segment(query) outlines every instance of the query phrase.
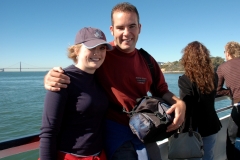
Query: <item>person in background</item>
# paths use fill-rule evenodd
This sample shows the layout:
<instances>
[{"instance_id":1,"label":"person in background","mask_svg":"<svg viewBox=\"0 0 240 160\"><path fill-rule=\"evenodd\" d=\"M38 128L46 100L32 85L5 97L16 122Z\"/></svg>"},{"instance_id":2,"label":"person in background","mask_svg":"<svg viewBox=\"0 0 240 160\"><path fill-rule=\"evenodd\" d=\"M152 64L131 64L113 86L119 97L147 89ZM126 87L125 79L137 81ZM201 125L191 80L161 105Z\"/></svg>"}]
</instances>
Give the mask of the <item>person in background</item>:
<instances>
[{"instance_id":1,"label":"person in background","mask_svg":"<svg viewBox=\"0 0 240 160\"><path fill-rule=\"evenodd\" d=\"M210 53L208 49L201 43L197 41L193 41L186 46L182 51L183 55L181 60L181 64L183 65L185 72L182 76L179 77L178 84L180 90L179 94L181 99L185 102L186 106L186 118L184 127L183 132L187 132L189 128L190 122L190 116L192 120L192 126L193 130L199 132L202 137L203 142L204 152L203 160L213 160L214 158L213 149L216 141L217 133L221 128L221 123L217 115L214 107L217 85L217 76L214 72L213 66L210 57Z\"/></svg>"},{"instance_id":2,"label":"person in background","mask_svg":"<svg viewBox=\"0 0 240 160\"><path fill-rule=\"evenodd\" d=\"M44 107L40 137L40 160L80 160L82 159L87 160L97 159L95 160L105 160L106 158L103 149L103 125L108 105L108 99L103 90L98 84L94 76L95 71L101 66L104 61L106 54L106 50L111 50L113 47L106 42L106 38L103 32L96 28L87 27L83 28L76 34L75 45L68 47L68 57L73 60L76 64L68 67L64 69L64 73L70 78L71 82L68 86L68 88L64 88L57 92L48 91L45 98Z\"/></svg>"},{"instance_id":3,"label":"person in background","mask_svg":"<svg viewBox=\"0 0 240 160\"><path fill-rule=\"evenodd\" d=\"M225 54L226 62L220 65L217 70L218 78L218 83L217 92L218 96L228 96L232 98L232 103L233 107L228 127L227 132L227 137L226 152L228 160L239 160L240 158L240 110L240 76L240 43L232 41L226 44L224 54ZM227 88L223 88L224 82Z\"/></svg>"},{"instance_id":4,"label":"person in background","mask_svg":"<svg viewBox=\"0 0 240 160\"><path fill-rule=\"evenodd\" d=\"M161 160L159 148L156 143L143 144L132 132L128 124L129 122L129 118L126 113L120 112L117 110L124 108L128 111L131 111L135 105L136 99L145 96L149 90L154 96L162 97L173 106L168 110L168 114L175 112L175 117L173 123L168 128L167 132L175 130L183 123L185 115L185 105L183 101L178 98L168 90L168 86L161 71L157 62L151 57L156 77L156 92L150 89L152 82L151 73L145 60L140 53L138 49L135 48L141 29L139 14L136 7L129 3L123 2L113 7L111 14L111 20L112 24L110 28L111 33L115 39L110 43L114 49L108 52L104 63L96 72L96 74L98 81L102 86L106 92L110 103L107 114L106 127L106 152L109 160L124 160L122 159L131 160L145 160L149 159L154 160ZM69 83L71 84L68 78L63 73L62 68L56 68L49 71L45 78L45 88L49 90L56 91L60 90L60 88L66 88Z\"/></svg>"}]
</instances>

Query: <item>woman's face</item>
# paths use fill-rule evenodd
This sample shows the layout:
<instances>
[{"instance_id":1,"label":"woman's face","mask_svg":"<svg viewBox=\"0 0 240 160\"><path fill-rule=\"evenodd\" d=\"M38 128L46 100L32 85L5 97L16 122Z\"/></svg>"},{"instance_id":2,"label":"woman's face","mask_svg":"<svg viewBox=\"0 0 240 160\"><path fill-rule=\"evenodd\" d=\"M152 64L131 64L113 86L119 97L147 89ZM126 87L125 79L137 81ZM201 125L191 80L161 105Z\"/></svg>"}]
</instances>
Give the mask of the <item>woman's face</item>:
<instances>
[{"instance_id":1,"label":"woman's face","mask_svg":"<svg viewBox=\"0 0 240 160\"><path fill-rule=\"evenodd\" d=\"M96 47L91 49L87 49L84 45L82 45L79 50L78 55L78 61L76 65L76 67L77 67L86 72L89 73L93 74L94 73L96 69L100 67L104 61L106 54L106 45L100 45Z\"/></svg>"}]
</instances>

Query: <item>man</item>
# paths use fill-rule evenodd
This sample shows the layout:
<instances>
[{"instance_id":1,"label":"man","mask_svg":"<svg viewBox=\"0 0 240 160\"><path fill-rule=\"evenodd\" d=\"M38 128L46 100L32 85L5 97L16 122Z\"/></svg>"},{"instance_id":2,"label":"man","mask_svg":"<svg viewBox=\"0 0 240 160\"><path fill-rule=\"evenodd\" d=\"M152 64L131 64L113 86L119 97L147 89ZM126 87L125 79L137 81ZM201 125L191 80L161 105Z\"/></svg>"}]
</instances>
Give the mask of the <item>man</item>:
<instances>
[{"instance_id":1,"label":"man","mask_svg":"<svg viewBox=\"0 0 240 160\"><path fill-rule=\"evenodd\" d=\"M232 42L228 42L225 46L225 51L224 51L226 62L222 64L218 67L217 72L219 78L218 83L217 94L222 96L224 95L231 96L230 93L231 90L233 98L234 103L240 102L240 86L239 82L240 78L240 45L238 42L230 41ZM224 83L224 81L228 89L223 88Z\"/></svg>"},{"instance_id":2,"label":"man","mask_svg":"<svg viewBox=\"0 0 240 160\"><path fill-rule=\"evenodd\" d=\"M134 135L132 133L128 125L129 119L126 113L121 113L115 108L124 107L128 112L135 106L136 99L146 95L149 90L154 96L161 97L173 105L168 111L169 114L175 111L175 117L173 123L168 127L167 132L175 130L183 123L184 119L186 106L183 101L182 101L169 91L163 75L156 61L151 56L151 60L154 66L155 71L156 87L156 92L149 89L152 83L151 74L147 64L136 48L136 44L141 30L141 25L139 22L139 15L136 7L128 3L120 3L113 8L111 14L112 25L110 28L111 33L114 37L114 41L110 43L114 48L113 51L107 53L105 61L101 67L97 70L96 74L99 82L105 90L109 98L110 104L107 115L106 130L106 152L109 159L139 159L144 160L149 158L152 159L160 159L159 152L152 157L150 152L147 156L145 147L149 148L158 149L156 143L152 144L144 144ZM62 74L63 72L60 68L55 68L49 72L45 78L45 88L49 90L56 91L67 86L66 84L70 83L69 78Z\"/></svg>"},{"instance_id":3,"label":"man","mask_svg":"<svg viewBox=\"0 0 240 160\"><path fill-rule=\"evenodd\" d=\"M228 160L239 160L240 158L240 147L238 150L236 146L240 144L240 142L235 140L239 138L240 138L240 110L239 112L240 106L240 82L239 84L240 78L240 43L232 41L226 44L224 54L225 54L226 62L222 64L218 67L217 72L219 78L218 83L217 94L220 96L226 95L231 97L234 106L232 110L228 128L227 133L227 145L226 151ZM225 81L225 84L228 89L223 88L224 83Z\"/></svg>"}]
</instances>

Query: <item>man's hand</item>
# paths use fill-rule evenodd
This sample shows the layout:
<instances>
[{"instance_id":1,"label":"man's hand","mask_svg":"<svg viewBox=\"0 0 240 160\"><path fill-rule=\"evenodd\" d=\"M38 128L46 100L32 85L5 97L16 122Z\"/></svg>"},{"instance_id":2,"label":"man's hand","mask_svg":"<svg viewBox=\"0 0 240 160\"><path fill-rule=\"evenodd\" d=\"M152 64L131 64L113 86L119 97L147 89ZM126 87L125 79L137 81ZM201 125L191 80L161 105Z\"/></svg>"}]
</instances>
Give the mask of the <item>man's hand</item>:
<instances>
[{"instance_id":1,"label":"man's hand","mask_svg":"<svg viewBox=\"0 0 240 160\"><path fill-rule=\"evenodd\" d=\"M44 78L44 85L45 89L52 91L60 91L61 88L67 88L67 84L71 83L70 82L70 78L62 73L64 73L64 72L61 67L54 67L54 68L50 70Z\"/></svg>"},{"instance_id":2,"label":"man's hand","mask_svg":"<svg viewBox=\"0 0 240 160\"><path fill-rule=\"evenodd\" d=\"M180 100L178 101L176 102L178 103L173 104L171 108L167 111L167 114L171 114L173 111L175 115L175 117L172 124L168 126L167 131L168 132L178 129L182 124L184 121L185 117L185 113L186 107L184 102Z\"/></svg>"},{"instance_id":3,"label":"man's hand","mask_svg":"<svg viewBox=\"0 0 240 160\"><path fill-rule=\"evenodd\" d=\"M186 107L185 103L174 95L173 93L169 92L163 95L163 99L167 100L169 103L173 104L170 109L167 110L167 114L172 114L170 113L174 112L175 116L172 124L168 126L167 131L168 132L178 129L182 124L184 122L185 116Z\"/></svg>"}]
</instances>

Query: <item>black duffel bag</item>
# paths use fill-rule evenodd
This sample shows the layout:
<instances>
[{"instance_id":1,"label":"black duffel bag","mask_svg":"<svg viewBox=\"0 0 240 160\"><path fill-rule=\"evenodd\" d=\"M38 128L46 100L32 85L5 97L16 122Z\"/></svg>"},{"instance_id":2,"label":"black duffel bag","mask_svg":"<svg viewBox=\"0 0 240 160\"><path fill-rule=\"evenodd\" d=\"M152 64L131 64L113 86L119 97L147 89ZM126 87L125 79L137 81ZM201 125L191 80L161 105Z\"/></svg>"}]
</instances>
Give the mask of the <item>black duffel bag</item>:
<instances>
[{"instance_id":1,"label":"black duffel bag","mask_svg":"<svg viewBox=\"0 0 240 160\"><path fill-rule=\"evenodd\" d=\"M166 132L167 127L171 124L174 118L174 114L169 115L165 112L172 106L161 98L149 96L145 96L140 99L137 100L137 103L131 112L126 112L129 114L130 118L129 125L133 133L137 135L140 140L145 143L154 142L162 140L169 137L176 132L174 131L170 132Z\"/></svg>"}]
</instances>

